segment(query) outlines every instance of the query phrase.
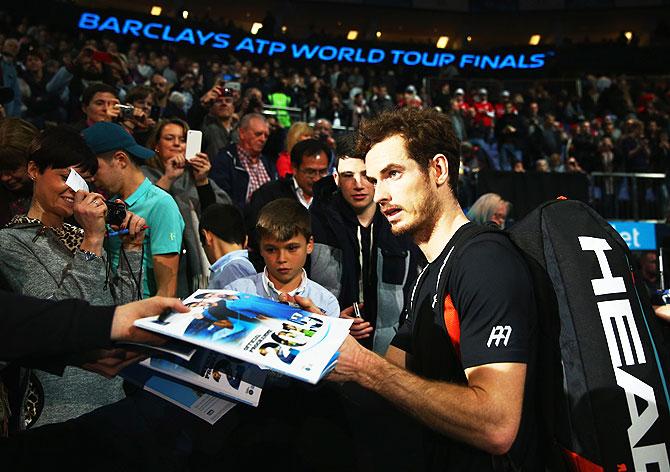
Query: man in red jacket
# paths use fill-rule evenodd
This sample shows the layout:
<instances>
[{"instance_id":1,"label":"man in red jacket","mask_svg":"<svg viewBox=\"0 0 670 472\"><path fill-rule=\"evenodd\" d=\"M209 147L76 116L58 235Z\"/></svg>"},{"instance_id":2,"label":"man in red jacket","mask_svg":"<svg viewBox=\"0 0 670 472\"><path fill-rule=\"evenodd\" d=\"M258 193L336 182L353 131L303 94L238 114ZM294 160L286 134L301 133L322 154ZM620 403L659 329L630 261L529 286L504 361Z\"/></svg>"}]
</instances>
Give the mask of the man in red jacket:
<instances>
[{"instance_id":1,"label":"man in red jacket","mask_svg":"<svg viewBox=\"0 0 670 472\"><path fill-rule=\"evenodd\" d=\"M474 122L474 132L475 136L485 139L490 139L493 130L495 113L494 107L488 100L488 94L486 88L481 88L478 92L479 100L475 99L473 107L475 111Z\"/></svg>"}]
</instances>

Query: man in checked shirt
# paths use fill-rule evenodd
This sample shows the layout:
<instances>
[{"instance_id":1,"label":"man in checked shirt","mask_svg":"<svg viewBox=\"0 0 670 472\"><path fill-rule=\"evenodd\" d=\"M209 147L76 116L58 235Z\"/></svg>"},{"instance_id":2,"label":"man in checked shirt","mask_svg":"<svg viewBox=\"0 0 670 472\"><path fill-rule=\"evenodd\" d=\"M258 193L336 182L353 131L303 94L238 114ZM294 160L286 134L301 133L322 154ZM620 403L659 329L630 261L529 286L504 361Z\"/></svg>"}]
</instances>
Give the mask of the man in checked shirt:
<instances>
[{"instance_id":1,"label":"man in checked shirt","mask_svg":"<svg viewBox=\"0 0 670 472\"><path fill-rule=\"evenodd\" d=\"M276 179L276 169L273 162L266 156L262 152L269 135L269 126L263 114L251 113L242 117L239 127L239 142L224 149L213 160L210 176L231 198L236 206L243 210L250 200L253 193L264 184Z\"/></svg>"}]
</instances>

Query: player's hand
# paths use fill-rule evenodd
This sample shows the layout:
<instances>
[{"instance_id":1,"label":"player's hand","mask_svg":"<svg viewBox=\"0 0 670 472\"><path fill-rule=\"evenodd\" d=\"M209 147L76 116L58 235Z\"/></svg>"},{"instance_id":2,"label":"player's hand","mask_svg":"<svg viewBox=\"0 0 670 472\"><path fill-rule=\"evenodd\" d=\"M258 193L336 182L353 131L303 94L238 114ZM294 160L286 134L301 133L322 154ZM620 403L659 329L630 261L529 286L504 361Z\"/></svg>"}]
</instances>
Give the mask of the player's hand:
<instances>
[{"instance_id":1,"label":"player's hand","mask_svg":"<svg viewBox=\"0 0 670 472\"><path fill-rule=\"evenodd\" d=\"M325 379L335 382L341 382L355 381L364 371L369 362L369 356L374 356L375 354L363 347L352 337L352 336L348 336L339 349L339 355L337 359L335 367Z\"/></svg>"}]
</instances>

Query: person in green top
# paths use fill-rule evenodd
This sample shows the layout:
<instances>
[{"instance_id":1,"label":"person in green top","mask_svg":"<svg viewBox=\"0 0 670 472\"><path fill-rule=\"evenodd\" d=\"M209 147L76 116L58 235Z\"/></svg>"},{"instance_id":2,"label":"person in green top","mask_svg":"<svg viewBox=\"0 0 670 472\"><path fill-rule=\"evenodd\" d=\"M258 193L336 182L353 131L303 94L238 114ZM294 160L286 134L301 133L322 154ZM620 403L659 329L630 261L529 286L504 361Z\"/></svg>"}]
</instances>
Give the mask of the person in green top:
<instances>
[{"instance_id":1,"label":"person in green top","mask_svg":"<svg viewBox=\"0 0 670 472\"><path fill-rule=\"evenodd\" d=\"M145 219L148 227L144 242L143 274L134 274L135 277L143 277L143 297L158 295L165 296L175 296L177 288L177 278L184 226L184 221L174 200L168 193L153 184L144 175L140 166L154 156L154 152L137 144L132 136L117 123L97 123L83 131L84 138L98 159L98 169L94 177L94 183L109 193L123 200L129 210ZM107 249L114 266L124 257L118 237L110 236L107 241Z\"/></svg>"},{"instance_id":2,"label":"person in green top","mask_svg":"<svg viewBox=\"0 0 670 472\"><path fill-rule=\"evenodd\" d=\"M280 85L276 91L268 96L268 102L272 105L278 107L286 107L290 106L291 102L291 97L284 93ZM276 113L277 120L278 120L282 128L288 129L291 125L291 118L288 111L282 109L278 109Z\"/></svg>"}]
</instances>

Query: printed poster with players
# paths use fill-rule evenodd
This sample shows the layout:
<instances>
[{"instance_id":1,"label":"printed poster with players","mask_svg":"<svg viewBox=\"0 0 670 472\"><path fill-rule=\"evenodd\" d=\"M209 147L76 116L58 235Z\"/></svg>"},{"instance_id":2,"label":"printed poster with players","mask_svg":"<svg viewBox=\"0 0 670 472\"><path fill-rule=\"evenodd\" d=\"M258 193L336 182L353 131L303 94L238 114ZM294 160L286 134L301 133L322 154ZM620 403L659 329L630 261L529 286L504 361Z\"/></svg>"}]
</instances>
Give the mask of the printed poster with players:
<instances>
[{"instance_id":1,"label":"printed poster with players","mask_svg":"<svg viewBox=\"0 0 670 472\"><path fill-rule=\"evenodd\" d=\"M136 320L136 326L197 345L264 368L270 369L294 378L315 384L335 366L338 349L348 334L351 320L316 315L298 308L253 295L227 290L200 289L183 301L191 310L187 313L173 313L163 317L153 317Z\"/></svg>"}]
</instances>

